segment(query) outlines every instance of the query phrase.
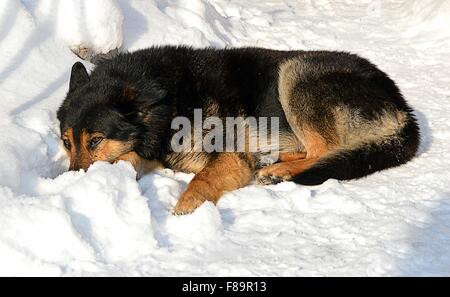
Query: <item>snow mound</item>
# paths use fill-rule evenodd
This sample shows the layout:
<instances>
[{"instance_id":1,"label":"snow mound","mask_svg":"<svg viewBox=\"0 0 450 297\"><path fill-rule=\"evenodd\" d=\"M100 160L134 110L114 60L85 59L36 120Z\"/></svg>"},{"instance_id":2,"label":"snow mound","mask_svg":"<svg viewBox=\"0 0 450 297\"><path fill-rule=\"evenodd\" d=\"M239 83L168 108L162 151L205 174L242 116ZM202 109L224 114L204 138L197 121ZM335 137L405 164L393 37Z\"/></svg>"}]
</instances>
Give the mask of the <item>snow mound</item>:
<instances>
[{"instance_id":1,"label":"snow mound","mask_svg":"<svg viewBox=\"0 0 450 297\"><path fill-rule=\"evenodd\" d=\"M54 179L40 179L36 185L34 197L22 196L15 197L13 192L5 187L1 188L0 212L2 223L0 229L0 242L4 248L24 252L30 259L38 259L47 263L55 263L68 261L75 266L77 261L96 261L112 263L119 261L131 261L149 254L156 245L152 230L151 217L146 198L142 196L135 181L136 173L130 164L123 162L114 165L98 162L89 168L88 172L67 172ZM24 271L17 271L16 273L27 273L26 266ZM65 269L71 269L71 264Z\"/></svg>"},{"instance_id":2,"label":"snow mound","mask_svg":"<svg viewBox=\"0 0 450 297\"><path fill-rule=\"evenodd\" d=\"M82 0L77 0L63 1L53 0L33 1L28 0L24 1L33 13L39 25L44 27L49 31L55 31L54 34L61 39L76 53L88 49L96 54L104 54L121 47L123 38L122 28L123 20L123 15L118 3L114 0L98 0L94 1Z\"/></svg>"}]
</instances>

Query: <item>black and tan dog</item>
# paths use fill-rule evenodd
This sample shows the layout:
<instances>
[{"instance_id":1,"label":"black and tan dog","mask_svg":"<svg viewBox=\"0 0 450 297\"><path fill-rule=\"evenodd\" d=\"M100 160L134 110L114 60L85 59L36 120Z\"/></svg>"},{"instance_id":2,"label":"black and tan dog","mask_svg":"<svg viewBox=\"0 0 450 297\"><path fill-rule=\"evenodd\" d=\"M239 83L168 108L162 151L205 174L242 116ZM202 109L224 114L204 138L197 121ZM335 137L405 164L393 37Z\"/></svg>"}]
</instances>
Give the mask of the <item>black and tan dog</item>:
<instances>
[{"instance_id":1,"label":"black and tan dog","mask_svg":"<svg viewBox=\"0 0 450 297\"><path fill-rule=\"evenodd\" d=\"M89 76L81 62L73 64L68 95L58 111L62 140L69 155L71 170L86 169L97 160L112 162L128 159L141 174L162 165L176 170L197 173L173 210L177 215L192 212L206 200L216 203L224 193L248 185L255 176L262 184L290 180L303 185L317 185L330 178L344 180L362 177L374 172L402 164L414 157L419 144L419 129L411 110L393 81L383 72L366 60L355 55L341 52L311 51L278 51L258 48L214 49L193 49L186 47L155 47L127 54L122 54L97 66ZM242 116L267 117L278 117L280 121L280 137L279 158L276 164L257 169L258 154L250 152L174 152L169 144L175 131L171 129L171 120L180 115L192 119L194 108L202 108L203 116L232 117Z\"/></svg>"}]
</instances>

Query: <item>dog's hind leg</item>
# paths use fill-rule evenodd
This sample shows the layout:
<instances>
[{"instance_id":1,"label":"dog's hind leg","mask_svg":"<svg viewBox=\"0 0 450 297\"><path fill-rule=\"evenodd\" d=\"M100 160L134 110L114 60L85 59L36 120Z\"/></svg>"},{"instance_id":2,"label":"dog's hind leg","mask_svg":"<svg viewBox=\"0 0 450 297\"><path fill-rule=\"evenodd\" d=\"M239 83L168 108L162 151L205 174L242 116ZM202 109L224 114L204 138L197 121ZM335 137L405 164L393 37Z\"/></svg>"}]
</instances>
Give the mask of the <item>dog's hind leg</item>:
<instances>
[{"instance_id":1,"label":"dog's hind leg","mask_svg":"<svg viewBox=\"0 0 450 297\"><path fill-rule=\"evenodd\" d=\"M330 152L330 146L324 138L319 133L306 130L302 134L303 138L302 139L307 153L302 152L296 153L280 154L280 162L263 168L258 171L256 175L256 179L259 184L274 184L282 181L291 180L293 177L298 175L308 169Z\"/></svg>"},{"instance_id":2,"label":"dog's hind leg","mask_svg":"<svg viewBox=\"0 0 450 297\"><path fill-rule=\"evenodd\" d=\"M279 158L278 161L281 162L288 162L298 160L307 158L306 157L306 152L282 152L279 154Z\"/></svg>"},{"instance_id":3,"label":"dog's hind leg","mask_svg":"<svg viewBox=\"0 0 450 297\"><path fill-rule=\"evenodd\" d=\"M302 59L294 59L284 63L280 68L279 81L278 85L280 102L289 124L295 135L305 148L306 152L291 153L286 155L280 154L279 163L260 169L256 176L257 181L262 184L275 183L285 180L289 180L312 166L328 154L338 147L339 138L334 123L334 117L330 109L320 101L320 82L317 78L307 77L305 73L312 69L303 69L309 65L303 63Z\"/></svg>"},{"instance_id":4,"label":"dog's hind leg","mask_svg":"<svg viewBox=\"0 0 450 297\"><path fill-rule=\"evenodd\" d=\"M419 132L415 119L394 83L382 72L365 60L353 55L325 53L312 53L311 56L302 55L287 61L280 66L278 87L279 99L288 122L295 135L306 149L306 159L280 163L261 169L257 174L257 179L264 183L272 183L284 180L291 180L302 185L317 185L331 178L342 180L359 178L374 172L403 164L415 155L419 142Z\"/></svg>"}]
</instances>

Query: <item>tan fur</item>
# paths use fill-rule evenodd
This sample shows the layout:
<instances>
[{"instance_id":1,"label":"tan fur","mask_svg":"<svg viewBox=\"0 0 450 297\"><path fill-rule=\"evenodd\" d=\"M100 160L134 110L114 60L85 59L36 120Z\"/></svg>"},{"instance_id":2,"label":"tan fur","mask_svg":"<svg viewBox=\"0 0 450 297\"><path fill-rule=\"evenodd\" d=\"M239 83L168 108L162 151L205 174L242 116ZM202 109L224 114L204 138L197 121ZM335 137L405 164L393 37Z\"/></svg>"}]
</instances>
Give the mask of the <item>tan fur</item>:
<instances>
[{"instance_id":1,"label":"tan fur","mask_svg":"<svg viewBox=\"0 0 450 297\"><path fill-rule=\"evenodd\" d=\"M262 156L271 156L270 159L277 161L281 152L297 152L304 151L304 146L294 134L294 133L286 131L279 131L277 142L276 141L272 143L271 134L265 134L266 130L260 130L252 134L248 126L245 126L245 152L252 152L258 160ZM267 141L260 141L260 137L264 137Z\"/></svg>"},{"instance_id":2,"label":"tan fur","mask_svg":"<svg viewBox=\"0 0 450 297\"><path fill-rule=\"evenodd\" d=\"M310 158L321 157L325 155L333 149L334 145L329 143L320 133L311 129L304 129L304 136L303 140L307 156L306 158Z\"/></svg>"},{"instance_id":3,"label":"tan fur","mask_svg":"<svg viewBox=\"0 0 450 297\"><path fill-rule=\"evenodd\" d=\"M300 152L305 150L305 148L302 142L296 137L294 133L280 132L279 143L280 151L283 152Z\"/></svg>"},{"instance_id":4,"label":"tan fur","mask_svg":"<svg viewBox=\"0 0 450 297\"><path fill-rule=\"evenodd\" d=\"M302 159L305 159L307 154L305 153L307 152L281 152L279 156L279 162L289 162Z\"/></svg>"},{"instance_id":5,"label":"tan fur","mask_svg":"<svg viewBox=\"0 0 450 297\"><path fill-rule=\"evenodd\" d=\"M182 195L174 209L174 214L182 214L191 213L205 201L209 201L216 203L224 193L246 186L251 180L253 176L253 170L250 165L252 161L249 155L233 153L222 153L215 159L210 162L205 168L195 175L194 179L189 184L187 189ZM244 160L241 158L248 158L250 159Z\"/></svg>"},{"instance_id":6,"label":"tan fur","mask_svg":"<svg viewBox=\"0 0 450 297\"><path fill-rule=\"evenodd\" d=\"M278 144L274 143L274 144L268 143L270 144L264 146L258 145L257 152L262 152L272 150L272 151L277 150L280 152L297 152L304 151L304 146L295 135L294 133L280 131L278 138ZM258 139L260 135L254 135L250 136L255 138L251 141L254 141L259 144ZM270 134L267 137L270 142Z\"/></svg>"},{"instance_id":7,"label":"tan fur","mask_svg":"<svg viewBox=\"0 0 450 297\"><path fill-rule=\"evenodd\" d=\"M82 133L80 137L80 145L79 147L75 147L75 143L72 144L72 146L75 150L76 151L74 161L74 162L70 164L71 168L76 170L80 169L87 170L87 169L92 162L91 157L86 145L86 141L88 141L88 135L85 134L87 133Z\"/></svg>"},{"instance_id":8,"label":"tan fur","mask_svg":"<svg viewBox=\"0 0 450 297\"><path fill-rule=\"evenodd\" d=\"M278 86L278 90L280 98L280 102L282 103L284 109L288 104L294 89L298 82L300 76L302 76L303 69L302 64L300 60L296 58L290 59L280 65L279 70Z\"/></svg>"},{"instance_id":9,"label":"tan fur","mask_svg":"<svg viewBox=\"0 0 450 297\"><path fill-rule=\"evenodd\" d=\"M335 108L334 113L336 129L342 149L351 149L359 146L365 143L380 141L395 134L401 129L403 128L407 120L407 115L405 112L397 111L387 111L378 118L374 120L368 121L361 117L357 110L352 110L346 106Z\"/></svg>"},{"instance_id":10,"label":"tan fur","mask_svg":"<svg viewBox=\"0 0 450 297\"><path fill-rule=\"evenodd\" d=\"M270 166L260 169L257 174L257 179L260 184L265 184L267 179L271 179L274 178L282 180L289 180L293 177L303 172L309 168L317 162L321 158L317 157L313 157L315 158L310 158L291 161L274 164Z\"/></svg>"},{"instance_id":11,"label":"tan fur","mask_svg":"<svg viewBox=\"0 0 450 297\"><path fill-rule=\"evenodd\" d=\"M257 172L257 181L263 184L267 183L269 180L274 179L288 180L309 168L318 161L329 153L332 149L329 143L317 132L309 129L304 131L304 142L306 153L297 153L296 157L302 157L304 158L295 159L290 161L278 163L261 169Z\"/></svg>"},{"instance_id":12,"label":"tan fur","mask_svg":"<svg viewBox=\"0 0 450 297\"><path fill-rule=\"evenodd\" d=\"M91 150L89 147L89 141L95 137L104 137L103 133L88 133L87 131L83 130L80 136L80 145L76 147L74 139L73 128L69 127L65 131L63 135L63 139L68 139L71 145L70 151L68 151L70 162L69 170L78 170L80 169L87 170L90 165L96 161L104 161L112 163L118 160L119 157L131 151L132 146L130 143L104 138L95 149Z\"/></svg>"},{"instance_id":13,"label":"tan fur","mask_svg":"<svg viewBox=\"0 0 450 297\"><path fill-rule=\"evenodd\" d=\"M278 87L279 99L288 122L295 135L305 147L304 134L304 129L303 125L301 121L301 116L299 113L292 109L291 102L294 90L297 85L299 81L299 77L303 77L303 74L305 65L302 64L300 58L294 58L287 61L280 65L279 70Z\"/></svg>"}]
</instances>

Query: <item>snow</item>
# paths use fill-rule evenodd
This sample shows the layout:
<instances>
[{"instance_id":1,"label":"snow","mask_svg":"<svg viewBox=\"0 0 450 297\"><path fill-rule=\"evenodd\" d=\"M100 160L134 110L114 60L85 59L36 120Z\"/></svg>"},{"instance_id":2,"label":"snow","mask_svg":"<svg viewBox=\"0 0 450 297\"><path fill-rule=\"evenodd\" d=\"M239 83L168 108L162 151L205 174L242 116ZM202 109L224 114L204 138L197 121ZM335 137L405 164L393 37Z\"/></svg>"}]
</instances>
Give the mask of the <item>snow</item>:
<instances>
[{"instance_id":1,"label":"snow","mask_svg":"<svg viewBox=\"0 0 450 297\"><path fill-rule=\"evenodd\" d=\"M82 0L59 1L57 0L43 0L39 1L29 0L25 0L24 2L35 18L37 24L41 27L46 27L47 31L55 31L54 35L65 42L67 46L75 51L79 48L88 48L97 54L101 53L105 54L112 50L122 47L122 29L123 15L116 1L114 0L98 0L94 1Z\"/></svg>"},{"instance_id":2,"label":"snow","mask_svg":"<svg viewBox=\"0 0 450 297\"><path fill-rule=\"evenodd\" d=\"M450 2L446 0L381 1L275 0L254 1L234 0L230 1L172 0L145 1L131 0L104 1L2 0L0 4L0 210L0 275L238 275L242 276L429 275L450 275L450 158L450 125L448 116L450 112ZM59 142L59 125L55 113L67 90L70 67L78 59L68 48L87 46L96 53L105 53L116 48L131 51L155 44L187 44L195 46L260 46L281 49L323 49L352 51L368 58L391 75L415 110L422 130L422 143L417 158L403 166L378 173L357 181L338 182L332 179L320 186L306 187L287 182L272 186L251 185L225 195L216 207L207 202L191 215L174 217L169 211L194 175L164 169L145 176L138 181L130 164L123 162L116 164L96 163L86 172L65 172L69 163ZM93 65L83 62L91 70Z\"/></svg>"}]
</instances>

